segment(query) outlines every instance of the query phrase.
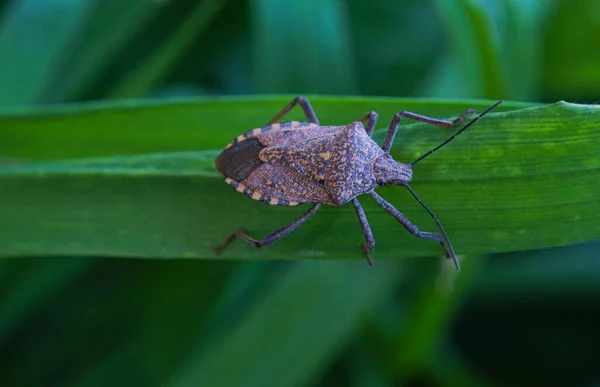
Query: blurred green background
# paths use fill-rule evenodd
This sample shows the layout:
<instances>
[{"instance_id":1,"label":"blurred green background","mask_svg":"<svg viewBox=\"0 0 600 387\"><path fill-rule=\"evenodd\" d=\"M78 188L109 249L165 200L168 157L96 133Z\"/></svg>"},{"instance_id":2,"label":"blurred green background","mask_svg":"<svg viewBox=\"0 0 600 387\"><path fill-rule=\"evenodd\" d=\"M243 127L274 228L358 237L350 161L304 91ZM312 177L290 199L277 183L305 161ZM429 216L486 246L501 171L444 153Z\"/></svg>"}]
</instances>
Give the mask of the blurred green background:
<instances>
[{"instance_id":1,"label":"blurred green background","mask_svg":"<svg viewBox=\"0 0 600 387\"><path fill-rule=\"evenodd\" d=\"M401 386L470 386L537 385L594 386L600 384L600 258L600 242L542 250L467 257L459 274L437 258L381 260L371 269L362 260L304 261L147 260L51 256L1 259L0 264L0 385L5 386ZM464 99L483 98L538 102L571 101L590 104L600 100L600 2L589 0L369 0L53 0L0 0L0 115L19 114L24 123L48 105L129 98L153 98L158 104L181 97L263 94L267 93L351 95ZM0 152L0 166L15 161Z\"/></svg>"}]
</instances>

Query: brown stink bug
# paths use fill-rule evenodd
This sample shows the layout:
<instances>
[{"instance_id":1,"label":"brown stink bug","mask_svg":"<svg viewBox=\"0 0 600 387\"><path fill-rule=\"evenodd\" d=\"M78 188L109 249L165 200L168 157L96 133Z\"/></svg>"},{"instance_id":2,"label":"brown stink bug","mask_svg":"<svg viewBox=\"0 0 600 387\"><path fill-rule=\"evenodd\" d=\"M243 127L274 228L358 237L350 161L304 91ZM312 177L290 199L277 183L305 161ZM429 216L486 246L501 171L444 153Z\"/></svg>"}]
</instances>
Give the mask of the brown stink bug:
<instances>
[{"instance_id":1,"label":"brown stink bug","mask_svg":"<svg viewBox=\"0 0 600 387\"><path fill-rule=\"evenodd\" d=\"M259 240L249 237L241 227L232 232L214 251L219 252L236 236L255 247L265 246L292 232L317 212L321 205L341 206L352 201L366 240L361 245L369 264L373 264L369 253L375 248L375 240L357 196L367 193L406 229L416 237L437 241L442 245L448 258L452 258L458 270L459 265L448 236L436 216L418 197L409 185L412 178L412 167L417 163L447 144L479 119L504 101L498 102L473 119L445 141L409 164L402 163L394 160L389 153L402 117L445 128L456 126L475 111L469 109L453 120L442 120L404 111L396 114L390 124L382 146L378 146L371 138L378 116L376 112L369 112L358 120L345 126L321 126L307 98L297 97L263 127L254 129L235 138L216 159L216 166L228 185L251 198L271 205L294 206L305 203L313 203L310 209L294 221ZM422 232L401 213L373 190L385 184L404 186L435 221L442 234ZM309 122L277 122L299 103Z\"/></svg>"}]
</instances>

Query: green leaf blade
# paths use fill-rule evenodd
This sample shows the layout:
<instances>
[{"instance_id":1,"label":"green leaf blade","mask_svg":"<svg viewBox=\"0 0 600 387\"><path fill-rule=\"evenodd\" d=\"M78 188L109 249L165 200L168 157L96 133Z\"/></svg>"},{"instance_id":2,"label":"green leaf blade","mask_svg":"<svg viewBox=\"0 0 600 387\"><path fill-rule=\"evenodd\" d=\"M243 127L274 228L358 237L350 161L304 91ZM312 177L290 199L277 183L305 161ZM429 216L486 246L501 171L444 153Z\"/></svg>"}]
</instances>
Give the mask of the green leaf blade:
<instances>
[{"instance_id":1,"label":"green leaf blade","mask_svg":"<svg viewBox=\"0 0 600 387\"><path fill-rule=\"evenodd\" d=\"M93 255L159 258L217 258L212 249L234 228L244 226L252 236L261 237L295 219L305 209L272 207L249 199L228 187L219 177L212 163L220 149L6 166L0 169L0 256L59 255ZM441 151L415 166L413 187L444 224L459 254L474 254L532 249L600 239L598 188L600 177L598 107L558 103L553 105L490 114ZM363 237L351 206L339 208L324 206L316 216L284 240L263 249L255 249L239 241L232 243L219 257L225 259L304 259L363 258L359 245ZM376 257L439 256L442 252L437 244L414 238L369 199L361 199L378 243ZM447 138L449 132L421 124L402 127L392 152L398 160L408 161ZM436 231L434 223L405 191L398 187L383 187L378 190L423 230ZM206 136L209 149L216 143L224 144L243 131L226 127L199 135ZM332 115L344 116L351 104L329 101L321 116L333 121ZM391 109L387 102L374 100L371 106L381 112ZM180 145L188 146L184 139L193 131L181 131ZM455 113L466 109L466 104L454 106ZM378 128L375 138L380 140L384 131ZM239 117L226 121L233 127ZM313 102L317 111L323 106Z\"/></svg>"}]
</instances>

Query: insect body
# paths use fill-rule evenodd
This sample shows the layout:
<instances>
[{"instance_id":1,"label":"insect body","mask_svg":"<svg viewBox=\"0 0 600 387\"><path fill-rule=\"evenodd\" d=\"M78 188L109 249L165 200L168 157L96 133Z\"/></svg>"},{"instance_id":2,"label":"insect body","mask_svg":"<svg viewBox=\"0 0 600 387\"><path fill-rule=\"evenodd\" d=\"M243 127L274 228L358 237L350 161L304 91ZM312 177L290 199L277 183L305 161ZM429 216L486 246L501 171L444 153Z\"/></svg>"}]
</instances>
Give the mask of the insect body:
<instances>
[{"instance_id":1,"label":"insect body","mask_svg":"<svg viewBox=\"0 0 600 387\"><path fill-rule=\"evenodd\" d=\"M379 116L374 112L370 112L356 121L346 126L321 126L308 100L298 96L264 127L252 130L235 138L216 159L216 167L231 187L253 199L272 205L291 206L307 203L313 203L310 209L295 221L259 240L249 237L241 228L234 231L214 250L218 252L236 236L257 247L265 246L293 231L313 215L323 205L341 206L349 202L353 203L366 240L361 244L368 261L372 265L370 254L375 245L375 240L357 196L367 193L412 234L418 237L437 241L444 247L447 257L452 258L459 269L458 263L451 244L442 226L435 216L416 195L409 185L412 178L412 166L451 141L479 118L499 105L500 101L472 120L454 135L410 164L398 162L391 157L389 152L402 117L406 117L419 121L447 128L457 125L473 112L470 108L453 121L441 120L407 112L400 112L393 118L382 146L378 145L370 138ZM389 203L373 191L383 184L393 184L406 187L415 198L433 218L440 229L442 235L421 231ZM301 104L309 122L277 122L296 105Z\"/></svg>"}]
</instances>

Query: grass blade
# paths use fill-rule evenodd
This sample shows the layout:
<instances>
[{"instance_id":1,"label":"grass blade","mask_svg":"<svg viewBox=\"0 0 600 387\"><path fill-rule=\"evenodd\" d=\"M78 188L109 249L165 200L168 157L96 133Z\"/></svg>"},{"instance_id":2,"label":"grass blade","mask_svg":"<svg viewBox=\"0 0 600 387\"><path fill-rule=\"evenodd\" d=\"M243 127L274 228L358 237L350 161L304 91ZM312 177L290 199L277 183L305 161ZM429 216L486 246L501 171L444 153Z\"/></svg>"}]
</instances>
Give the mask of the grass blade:
<instances>
[{"instance_id":1,"label":"grass blade","mask_svg":"<svg viewBox=\"0 0 600 387\"><path fill-rule=\"evenodd\" d=\"M261 126L291 100L293 96L261 96L257 97L241 97L158 100L129 100L62 105L47 108L0 110L0 158L19 160L54 160L129 155L171 151L220 149L239 134L252 128ZM466 101L355 97L309 97L323 124L330 125L351 122L370 110L377 110L382 117L379 126L385 127L393 115L402 109L440 117L457 115L469 106L480 111L490 105L487 101ZM533 105L507 102L500 106L498 111L514 109ZM305 119L299 109L290 113L285 119Z\"/></svg>"},{"instance_id":2,"label":"grass blade","mask_svg":"<svg viewBox=\"0 0 600 387\"><path fill-rule=\"evenodd\" d=\"M452 89L470 97L480 97L496 99L508 98L505 79L506 71L502 66L500 42L489 13L481 0L461 0L452 2L437 0L434 3L450 37L452 51L450 57L455 63L452 69L457 72L458 77L454 76L456 85Z\"/></svg>"},{"instance_id":3,"label":"grass blade","mask_svg":"<svg viewBox=\"0 0 600 387\"><path fill-rule=\"evenodd\" d=\"M294 219L303 210L296 208L276 208L253 201L227 187L219 178L212 164L219 149L208 150L4 166L0 173L0 256L59 255L91 255L178 258L216 258L211 249L235 227L242 225L253 235L265 235ZM598 188L600 174L599 107L561 103L551 105L491 114L446 148L417 166L413 188L441 219L459 254L473 254L531 249L600 239ZM311 258L363 258L358 243L362 238L352 207L325 207L304 226L281 242L264 249L254 249L240 242L234 243L222 253L221 258L255 259L268 258L306 259ZM431 256L441 253L438 245L411 237L371 201L362 199L378 244L377 257ZM398 137L392 153L399 160L411 160L449 136L445 131L421 125L406 125ZM434 230L433 224L405 190L395 187L384 187L378 190L424 230ZM250 103L221 131L195 133L206 147L222 146L241 131L232 124L252 108ZM336 103L322 117L343 113L348 104ZM378 130L375 137L381 141L384 131ZM93 123L96 114L83 115ZM454 111L462 111L463 105L454 105ZM190 144L174 142L172 147ZM183 139L191 133L183 130ZM157 112L146 110L150 117Z\"/></svg>"},{"instance_id":4,"label":"grass blade","mask_svg":"<svg viewBox=\"0 0 600 387\"><path fill-rule=\"evenodd\" d=\"M105 0L93 2L94 8L90 17L72 50L71 55L63 56L58 75L45 86L41 99L47 103L56 103L82 98L107 69L117 56L136 40L147 23L164 8L164 4L156 1L132 0L125 2L118 0Z\"/></svg>"},{"instance_id":5,"label":"grass blade","mask_svg":"<svg viewBox=\"0 0 600 387\"><path fill-rule=\"evenodd\" d=\"M321 370L325 368L332 357L352 336L364 320L365 314L383 301L400 274L399 265L392 262L382 262L381 270L371 272L365 269L364 262L345 263L337 262L303 262L290 273L282 284L271 291L270 295L247 312L225 338L219 337L197 352L173 380L170 386L208 385L233 386L294 386L305 385Z\"/></svg>"},{"instance_id":6,"label":"grass blade","mask_svg":"<svg viewBox=\"0 0 600 387\"><path fill-rule=\"evenodd\" d=\"M290 1L266 0L255 0L250 3L252 12L254 37L254 74L255 90L260 93L281 92L351 94L356 92L355 60L351 53L351 45L346 8L344 2L329 0Z\"/></svg>"},{"instance_id":7,"label":"grass blade","mask_svg":"<svg viewBox=\"0 0 600 387\"><path fill-rule=\"evenodd\" d=\"M88 13L95 2L72 0L50 2L35 0L14 1L4 12L3 20L0 20L0 84L0 105L26 105L36 102L45 86L52 80L56 73L60 55L64 55L65 51L87 19Z\"/></svg>"},{"instance_id":8,"label":"grass blade","mask_svg":"<svg viewBox=\"0 0 600 387\"><path fill-rule=\"evenodd\" d=\"M196 38L206 29L214 17L222 8L225 4L225 0L206 0L197 4L178 28L162 45L122 81L118 85L113 91L109 93L109 97L118 98L127 98L145 96L169 75L175 64L187 51Z\"/></svg>"}]
</instances>

